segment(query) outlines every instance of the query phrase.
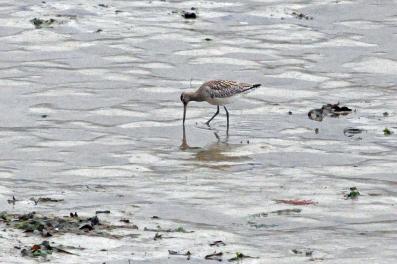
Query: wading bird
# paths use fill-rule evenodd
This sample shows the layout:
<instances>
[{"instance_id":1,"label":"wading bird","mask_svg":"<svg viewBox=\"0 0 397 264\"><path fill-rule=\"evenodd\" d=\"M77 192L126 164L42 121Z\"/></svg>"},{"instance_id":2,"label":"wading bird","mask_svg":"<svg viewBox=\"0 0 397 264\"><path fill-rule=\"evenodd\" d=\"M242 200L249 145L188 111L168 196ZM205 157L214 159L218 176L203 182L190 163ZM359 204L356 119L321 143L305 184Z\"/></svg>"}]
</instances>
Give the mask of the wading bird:
<instances>
[{"instance_id":1,"label":"wading bird","mask_svg":"<svg viewBox=\"0 0 397 264\"><path fill-rule=\"evenodd\" d=\"M217 112L205 123L209 126L210 122L219 114L219 106L223 106L226 112L227 120L227 130L229 127L229 113L225 105L232 102L234 98L238 95L249 91L262 85L260 84L256 84L240 83L235 81L225 80L213 80L203 83L195 92L183 92L180 97L180 99L184 105L183 120L183 126L185 122L187 104L191 101L195 101L200 102L205 101L213 105L217 105Z\"/></svg>"}]
</instances>

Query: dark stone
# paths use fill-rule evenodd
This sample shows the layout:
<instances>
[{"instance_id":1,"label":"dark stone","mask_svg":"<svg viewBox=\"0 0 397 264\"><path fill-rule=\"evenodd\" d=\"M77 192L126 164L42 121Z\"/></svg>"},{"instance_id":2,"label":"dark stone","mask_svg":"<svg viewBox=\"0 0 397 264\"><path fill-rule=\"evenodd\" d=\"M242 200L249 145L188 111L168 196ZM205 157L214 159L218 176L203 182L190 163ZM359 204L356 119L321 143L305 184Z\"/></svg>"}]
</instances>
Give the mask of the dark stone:
<instances>
[{"instance_id":1,"label":"dark stone","mask_svg":"<svg viewBox=\"0 0 397 264\"><path fill-rule=\"evenodd\" d=\"M197 17L196 13L192 12L183 12L182 16L186 19L196 19Z\"/></svg>"}]
</instances>

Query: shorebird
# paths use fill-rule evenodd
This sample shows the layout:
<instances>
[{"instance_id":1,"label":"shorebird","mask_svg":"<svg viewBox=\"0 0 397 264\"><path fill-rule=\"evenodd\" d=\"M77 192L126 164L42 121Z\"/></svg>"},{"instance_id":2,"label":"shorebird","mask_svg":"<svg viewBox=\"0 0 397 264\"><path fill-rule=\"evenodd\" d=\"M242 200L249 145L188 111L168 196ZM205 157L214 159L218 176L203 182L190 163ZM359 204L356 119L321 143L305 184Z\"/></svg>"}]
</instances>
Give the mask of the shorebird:
<instances>
[{"instance_id":1,"label":"shorebird","mask_svg":"<svg viewBox=\"0 0 397 264\"><path fill-rule=\"evenodd\" d=\"M223 106L226 112L227 120L227 130L229 127L229 113L225 105L232 102L233 99L238 95L249 91L262 85L260 84L254 84L242 83L234 81L226 80L213 80L203 83L195 92L183 92L180 97L180 99L184 105L183 120L183 126L185 122L187 104L191 101L195 101L200 102L205 101L213 105L217 105L217 112L205 123L209 126L210 122L219 114L219 110L220 106Z\"/></svg>"}]
</instances>

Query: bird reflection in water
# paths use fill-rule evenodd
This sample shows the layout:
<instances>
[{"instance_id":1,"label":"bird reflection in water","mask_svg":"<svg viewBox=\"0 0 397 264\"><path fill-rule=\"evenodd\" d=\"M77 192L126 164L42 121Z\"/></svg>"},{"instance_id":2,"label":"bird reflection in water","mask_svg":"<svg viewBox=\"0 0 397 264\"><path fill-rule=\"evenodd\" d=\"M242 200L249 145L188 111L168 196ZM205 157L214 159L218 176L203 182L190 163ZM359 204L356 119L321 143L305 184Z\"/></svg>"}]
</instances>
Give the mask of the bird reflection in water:
<instances>
[{"instance_id":1,"label":"bird reflection in water","mask_svg":"<svg viewBox=\"0 0 397 264\"><path fill-rule=\"evenodd\" d=\"M186 134L186 130L184 125L183 127L183 132L182 143L180 149L185 151L190 150L195 150L194 153L193 160L200 161L205 161L206 166L220 169L221 168L229 167L231 166L230 162L237 161L249 160L248 156L234 155L236 154L235 150L239 147L241 147L241 144L228 144L229 137L227 132L225 139L223 139L219 136L217 132L213 132L216 139L216 142L210 144L204 147L193 147L188 144ZM227 162L227 164L217 163L218 162Z\"/></svg>"}]
</instances>

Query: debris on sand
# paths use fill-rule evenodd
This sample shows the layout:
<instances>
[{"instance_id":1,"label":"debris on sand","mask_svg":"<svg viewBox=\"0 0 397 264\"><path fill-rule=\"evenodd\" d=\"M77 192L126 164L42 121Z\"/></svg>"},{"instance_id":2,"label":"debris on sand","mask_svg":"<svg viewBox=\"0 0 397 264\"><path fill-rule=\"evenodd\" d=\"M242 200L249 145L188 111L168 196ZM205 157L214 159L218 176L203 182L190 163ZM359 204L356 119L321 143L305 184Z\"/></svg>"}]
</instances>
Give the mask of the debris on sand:
<instances>
[{"instance_id":1,"label":"debris on sand","mask_svg":"<svg viewBox=\"0 0 397 264\"><path fill-rule=\"evenodd\" d=\"M191 12L183 11L182 16L183 17L186 19L195 19L197 18L197 14L195 12Z\"/></svg>"},{"instance_id":2,"label":"debris on sand","mask_svg":"<svg viewBox=\"0 0 397 264\"><path fill-rule=\"evenodd\" d=\"M0 212L0 223L3 222L11 228L19 229L26 233L38 234L44 237L49 237L55 234L61 235L63 234L70 233L79 235L88 234L92 236L98 236L112 238L121 238L122 236L112 234L111 231L117 228L126 228L125 226L118 226L102 223L97 216L89 217L80 217L71 213L74 217L66 216L62 217L52 216L46 216L33 212L26 214L10 214L6 212ZM136 234L126 234L126 236L136 236ZM128 227L129 228L134 230L134 226Z\"/></svg>"},{"instance_id":3,"label":"debris on sand","mask_svg":"<svg viewBox=\"0 0 397 264\"><path fill-rule=\"evenodd\" d=\"M171 236L166 236L162 234L156 233L153 238L154 241L165 239L167 239L176 238Z\"/></svg>"},{"instance_id":4,"label":"debris on sand","mask_svg":"<svg viewBox=\"0 0 397 264\"><path fill-rule=\"evenodd\" d=\"M299 213L301 213L302 209L294 208L290 209L287 209L277 210L266 213L264 212L256 214L253 214L252 217L268 217L270 215L291 215ZM294 200L295 202L297 201L295 200Z\"/></svg>"},{"instance_id":5,"label":"debris on sand","mask_svg":"<svg viewBox=\"0 0 397 264\"><path fill-rule=\"evenodd\" d=\"M9 199L6 201L10 204L16 205L15 204L16 202L20 200L17 200L14 195L12 198L13 199Z\"/></svg>"},{"instance_id":6,"label":"debris on sand","mask_svg":"<svg viewBox=\"0 0 397 264\"><path fill-rule=\"evenodd\" d=\"M156 233L153 239L155 240L159 240L163 238L161 234L157 233Z\"/></svg>"},{"instance_id":7,"label":"debris on sand","mask_svg":"<svg viewBox=\"0 0 397 264\"><path fill-rule=\"evenodd\" d=\"M292 205L314 205L318 203L311 200L307 200L293 199L289 200L283 199L279 200L274 200L278 203L282 203Z\"/></svg>"},{"instance_id":8,"label":"debris on sand","mask_svg":"<svg viewBox=\"0 0 397 264\"><path fill-rule=\"evenodd\" d=\"M193 231L186 231L183 227L179 227L175 229L174 228L173 232L188 233L193 233Z\"/></svg>"},{"instance_id":9,"label":"debris on sand","mask_svg":"<svg viewBox=\"0 0 397 264\"><path fill-rule=\"evenodd\" d=\"M188 251L184 253L172 250L168 250L170 256L171 255L176 255L183 256L187 256L187 260L190 260L191 255L192 255L190 251Z\"/></svg>"},{"instance_id":10,"label":"debris on sand","mask_svg":"<svg viewBox=\"0 0 397 264\"><path fill-rule=\"evenodd\" d=\"M51 18L47 20L38 18L35 18L29 21L34 25L36 29L39 29L45 27L52 27L52 26L56 21L55 19Z\"/></svg>"},{"instance_id":11,"label":"debris on sand","mask_svg":"<svg viewBox=\"0 0 397 264\"><path fill-rule=\"evenodd\" d=\"M345 194L346 199L357 199L360 194L360 193L357 188L358 187L350 187L350 193L346 195Z\"/></svg>"},{"instance_id":12,"label":"debris on sand","mask_svg":"<svg viewBox=\"0 0 397 264\"><path fill-rule=\"evenodd\" d=\"M223 253L221 252L217 252L215 251L214 253L206 255L205 258L205 259L210 260L222 261L222 259Z\"/></svg>"},{"instance_id":13,"label":"debris on sand","mask_svg":"<svg viewBox=\"0 0 397 264\"><path fill-rule=\"evenodd\" d=\"M383 115L383 117L388 117L389 115L389 113L388 112L384 112Z\"/></svg>"},{"instance_id":14,"label":"debris on sand","mask_svg":"<svg viewBox=\"0 0 397 264\"><path fill-rule=\"evenodd\" d=\"M216 247L222 246L226 246L226 242L225 244L222 240L219 240L215 241L209 244L212 248L212 246L218 246Z\"/></svg>"},{"instance_id":15,"label":"debris on sand","mask_svg":"<svg viewBox=\"0 0 397 264\"><path fill-rule=\"evenodd\" d=\"M47 197L42 197L36 198L33 197L29 199L35 203L35 205L36 205L40 203L46 203L57 202L61 202L65 200L63 199L59 199Z\"/></svg>"},{"instance_id":16,"label":"debris on sand","mask_svg":"<svg viewBox=\"0 0 397 264\"><path fill-rule=\"evenodd\" d=\"M384 135L387 136L391 135L392 134L392 130L391 132L388 128L385 128L383 131Z\"/></svg>"},{"instance_id":17,"label":"debris on sand","mask_svg":"<svg viewBox=\"0 0 397 264\"><path fill-rule=\"evenodd\" d=\"M345 136L350 137L352 137L358 134L364 133L362 132L366 130L355 128L345 128L343 132Z\"/></svg>"},{"instance_id":18,"label":"debris on sand","mask_svg":"<svg viewBox=\"0 0 397 264\"><path fill-rule=\"evenodd\" d=\"M335 104L331 104L323 105L321 109L313 109L308 112L308 117L312 120L318 121L322 121L325 116L336 117L338 117L342 115L347 115L351 113L353 109L351 109L346 106L339 106L339 103Z\"/></svg>"},{"instance_id":19,"label":"debris on sand","mask_svg":"<svg viewBox=\"0 0 397 264\"><path fill-rule=\"evenodd\" d=\"M110 214L111 213L110 210L98 210L98 212L97 210L95 214Z\"/></svg>"},{"instance_id":20,"label":"debris on sand","mask_svg":"<svg viewBox=\"0 0 397 264\"><path fill-rule=\"evenodd\" d=\"M331 104L323 105L322 109L328 114L332 117L337 117L340 115L346 115L352 112L352 109L351 109L346 106L339 107L339 102L336 104Z\"/></svg>"},{"instance_id":21,"label":"debris on sand","mask_svg":"<svg viewBox=\"0 0 397 264\"><path fill-rule=\"evenodd\" d=\"M293 251L291 252L297 255L303 255L309 257L311 257L313 254L313 250L307 249L294 249L290 250Z\"/></svg>"},{"instance_id":22,"label":"debris on sand","mask_svg":"<svg viewBox=\"0 0 397 264\"><path fill-rule=\"evenodd\" d=\"M144 230L144 231L148 231L152 232L161 233L159 232L166 233L176 232L183 233L192 233L195 231L188 231L183 228L184 227L180 227L173 229L163 229L159 226L156 227L158 228L149 228L145 227Z\"/></svg>"},{"instance_id":23,"label":"debris on sand","mask_svg":"<svg viewBox=\"0 0 397 264\"><path fill-rule=\"evenodd\" d=\"M34 245L30 247L24 248L21 250L21 255L25 257L25 256L30 257L41 257L45 258L49 255L50 255L54 252L67 254L74 255L79 255L68 251L64 249L60 246L50 245L49 241L44 241L40 244L34 244Z\"/></svg>"},{"instance_id":24,"label":"debris on sand","mask_svg":"<svg viewBox=\"0 0 397 264\"><path fill-rule=\"evenodd\" d=\"M47 28L52 28L56 25L61 25L69 22L72 20L76 19L76 16L74 15L62 14L58 14L54 16L56 16L56 19L52 18L45 19L43 18L34 18L29 21L34 25L36 29ZM46 115L41 116L44 118L48 116Z\"/></svg>"},{"instance_id":25,"label":"debris on sand","mask_svg":"<svg viewBox=\"0 0 397 264\"><path fill-rule=\"evenodd\" d=\"M67 14L57 14L56 17L62 18L66 18L70 20L72 19L76 19L77 17L77 15Z\"/></svg>"},{"instance_id":26,"label":"debris on sand","mask_svg":"<svg viewBox=\"0 0 397 264\"><path fill-rule=\"evenodd\" d=\"M7 222L11 221L11 217L5 212L0 212L0 222L2 222L9 223Z\"/></svg>"},{"instance_id":27,"label":"debris on sand","mask_svg":"<svg viewBox=\"0 0 397 264\"><path fill-rule=\"evenodd\" d=\"M227 261L231 262L240 261L244 259L245 258L253 258L258 259L258 257L252 257L239 252L236 252L236 256L232 258L231 258Z\"/></svg>"},{"instance_id":28,"label":"debris on sand","mask_svg":"<svg viewBox=\"0 0 397 264\"><path fill-rule=\"evenodd\" d=\"M292 15L296 18L300 19L313 20L313 17L306 15L302 13L299 13L294 11L294 12L291 13L291 15Z\"/></svg>"},{"instance_id":29,"label":"debris on sand","mask_svg":"<svg viewBox=\"0 0 397 264\"><path fill-rule=\"evenodd\" d=\"M264 228L273 228L279 226L276 224L265 224L257 223L253 221L248 221L247 224L251 227L253 227L257 229Z\"/></svg>"}]
</instances>

